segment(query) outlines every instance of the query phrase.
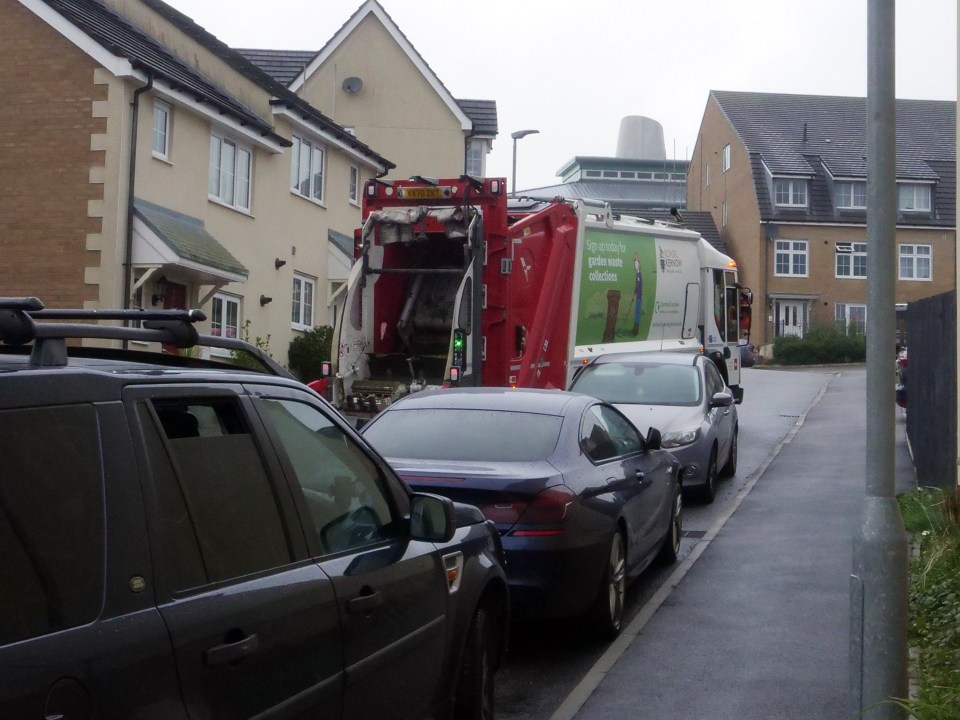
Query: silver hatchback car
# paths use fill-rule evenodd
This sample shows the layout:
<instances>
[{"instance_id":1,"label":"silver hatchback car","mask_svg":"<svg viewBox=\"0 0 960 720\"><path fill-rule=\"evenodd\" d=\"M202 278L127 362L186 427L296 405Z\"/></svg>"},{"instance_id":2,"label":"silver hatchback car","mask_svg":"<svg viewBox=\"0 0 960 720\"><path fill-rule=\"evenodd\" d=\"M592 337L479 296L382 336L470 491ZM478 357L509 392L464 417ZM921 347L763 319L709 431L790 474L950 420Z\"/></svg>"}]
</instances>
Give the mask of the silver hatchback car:
<instances>
[{"instance_id":1,"label":"silver hatchback car","mask_svg":"<svg viewBox=\"0 0 960 720\"><path fill-rule=\"evenodd\" d=\"M705 503L713 502L718 477L731 477L737 472L738 416L732 392L725 385L715 364L707 356L685 353L614 353L597 357L578 371L569 390L594 396L612 404L627 416L642 433L652 426L662 433L662 448L670 450L683 466L682 484L686 494L694 494Z\"/></svg>"}]
</instances>

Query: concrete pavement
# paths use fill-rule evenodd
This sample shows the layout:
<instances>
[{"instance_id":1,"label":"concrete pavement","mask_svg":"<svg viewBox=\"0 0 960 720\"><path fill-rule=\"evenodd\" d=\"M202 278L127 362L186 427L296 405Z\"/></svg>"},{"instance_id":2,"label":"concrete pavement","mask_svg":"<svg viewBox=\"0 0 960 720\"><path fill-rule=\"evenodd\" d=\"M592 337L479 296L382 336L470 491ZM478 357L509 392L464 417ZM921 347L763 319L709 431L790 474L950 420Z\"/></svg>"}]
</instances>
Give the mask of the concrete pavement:
<instances>
[{"instance_id":1,"label":"concrete pavement","mask_svg":"<svg viewBox=\"0 0 960 720\"><path fill-rule=\"evenodd\" d=\"M865 488L865 371L862 366L834 374L776 452L746 485L726 516L679 567L676 576L632 623L553 716L553 720L633 720L637 718L703 720L838 719L847 714L849 683L849 594L853 539L859 520ZM897 492L913 489L916 483L905 442L905 414L897 408Z\"/></svg>"}]
</instances>

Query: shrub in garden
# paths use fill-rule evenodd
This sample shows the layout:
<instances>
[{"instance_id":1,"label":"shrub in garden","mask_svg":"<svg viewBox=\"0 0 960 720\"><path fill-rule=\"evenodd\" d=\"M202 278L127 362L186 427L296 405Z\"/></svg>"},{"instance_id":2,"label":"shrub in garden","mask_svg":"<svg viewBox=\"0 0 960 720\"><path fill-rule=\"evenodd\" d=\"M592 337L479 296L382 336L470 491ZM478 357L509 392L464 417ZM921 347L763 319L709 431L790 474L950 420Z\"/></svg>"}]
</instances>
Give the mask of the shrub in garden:
<instances>
[{"instance_id":1,"label":"shrub in garden","mask_svg":"<svg viewBox=\"0 0 960 720\"><path fill-rule=\"evenodd\" d=\"M311 330L306 331L292 340L288 350L288 368L301 382L309 382L322 377L322 363L331 359L331 348L333 332L333 327L324 325L315 327Z\"/></svg>"},{"instance_id":2,"label":"shrub in garden","mask_svg":"<svg viewBox=\"0 0 960 720\"><path fill-rule=\"evenodd\" d=\"M864 335L856 334L847 335L834 326L812 327L803 337L787 336L777 337L774 342L774 363L785 365L801 365L863 362L866 358L866 339Z\"/></svg>"}]
</instances>

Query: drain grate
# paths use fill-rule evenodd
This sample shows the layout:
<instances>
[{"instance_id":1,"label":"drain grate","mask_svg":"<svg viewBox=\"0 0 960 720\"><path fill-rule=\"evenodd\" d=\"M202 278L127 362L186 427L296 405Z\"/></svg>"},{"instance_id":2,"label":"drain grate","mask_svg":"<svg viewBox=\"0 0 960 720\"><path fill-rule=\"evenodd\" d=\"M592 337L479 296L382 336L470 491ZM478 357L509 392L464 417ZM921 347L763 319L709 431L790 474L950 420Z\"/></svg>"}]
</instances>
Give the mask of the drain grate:
<instances>
[{"instance_id":1,"label":"drain grate","mask_svg":"<svg viewBox=\"0 0 960 720\"><path fill-rule=\"evenodd\" d=\"M682 537L693 538L703 538L707 531L697 530L682 530Z\"/></svg>"}]
</instances>

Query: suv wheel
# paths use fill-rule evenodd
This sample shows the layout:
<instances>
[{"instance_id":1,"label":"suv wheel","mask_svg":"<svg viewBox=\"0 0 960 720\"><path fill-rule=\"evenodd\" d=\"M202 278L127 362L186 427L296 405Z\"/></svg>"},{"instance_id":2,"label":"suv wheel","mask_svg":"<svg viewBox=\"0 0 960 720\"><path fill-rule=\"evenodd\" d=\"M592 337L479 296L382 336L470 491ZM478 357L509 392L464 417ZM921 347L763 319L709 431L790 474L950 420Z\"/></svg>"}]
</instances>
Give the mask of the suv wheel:
<instances>
[{"instance_id":1,"label":"suv wheel","mask_svg":"<svg viewBox=\"0 0 960 720\"><path fill-rule=\"evenodd\" d=\"M494 678L497 660L495 621L487 608L480 607L473 618L466 644L458 685L453 720L494 720Z\"/></svg>"}]
</instances>

